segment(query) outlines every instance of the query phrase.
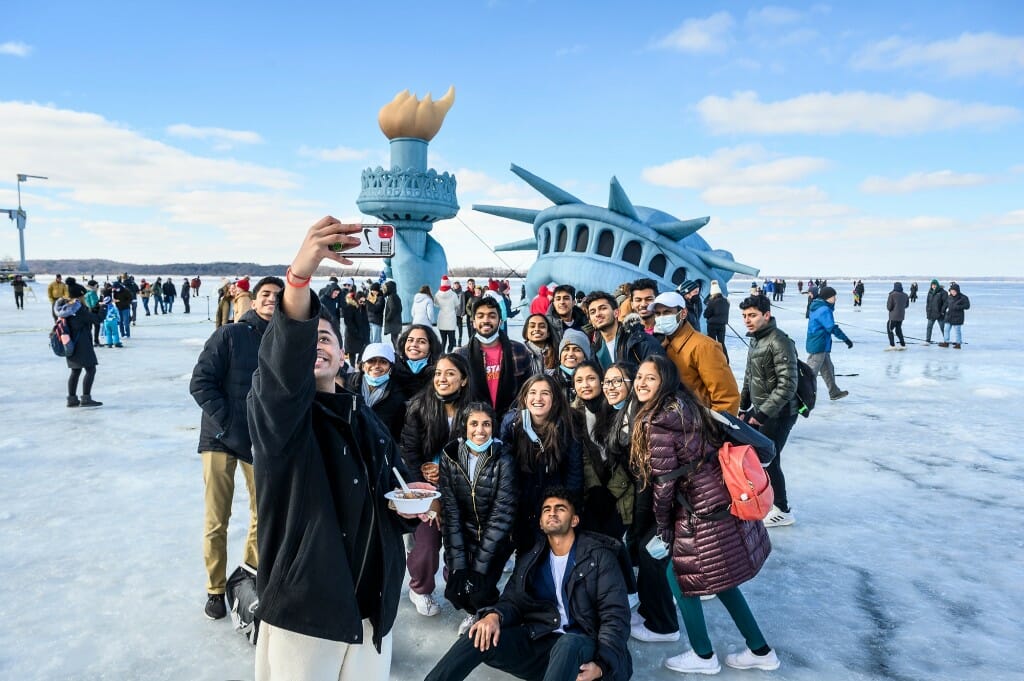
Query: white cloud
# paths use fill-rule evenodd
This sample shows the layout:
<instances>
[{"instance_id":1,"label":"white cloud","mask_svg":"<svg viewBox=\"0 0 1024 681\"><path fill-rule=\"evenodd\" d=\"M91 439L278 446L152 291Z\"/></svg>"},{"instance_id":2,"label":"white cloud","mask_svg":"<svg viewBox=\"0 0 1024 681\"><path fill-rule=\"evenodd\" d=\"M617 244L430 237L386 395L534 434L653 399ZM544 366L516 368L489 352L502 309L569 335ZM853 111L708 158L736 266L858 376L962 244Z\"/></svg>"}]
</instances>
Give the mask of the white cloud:
<instances>
[{"instance_id":1,"label":"white cloud","mask_svg":"<svg viewBox=\"0 0 1024 681\"><path fill-rule=\"evenodd\" d=\"M880 176L872 176L865 179L860 186L861 191L870 194L905 194L923 190L939 188L975 186L987 183L991 179L984 175L969 173L958 173L948 170L928 172L915 172L901 178L888 178Z\"/></svg>"},{"instance_id":2,"label":"white cloud","mask_svg":"<svg viewBox=\"0 0 1024 681\"><path fill-rule=\"evenodd\" d=\"M16 42L10 41L0 44L0 54L21 57L28 57L33 48L29 45L21 42Z\"/></svg>"},{"instance_id":3,"label":"white cloud","mask_svg":"<svg viewBox=\"0 0 1024 681\"><path fill-rule=\"evenodd\" d=\"M873 70L909 69L920 67L935 68L946 75L956 77L983 74L1010 75L1024 71L1024 37L985 33L964 33L955 38L926 43L914 42L898 37L892 37L867 46L852 58L851 65L856 69Z\"/></svg>"},{"instance_id":4,"label":"white cloud","mask_svg":"<svg viewBox=\"0 0 1024 681\"><path fill-rule=\"evenodd\" d=\"M731 15L727 12L719 12L705 19L688 19L677 29L654 44L656 48L692 53L716 53L723 52L731 41L731 33L735 23Z\"/></svg>"},{"instance_id":5,"label":"white cloud","mask_svg":"<svg viewBox=\"0 0 1024 681\"><path fill-rule=\"evenodd\" d=\"M298 151L299 155L305 157L328 162L346 162L367 159L373 152L366 150L360 150L342 146L329 149L321 148L314 148L303 145Z\"/></svg>"},{"instance_id":6,"label":"white cloud","mask_svg":"<svg viewBox=\"0 0 1024 681\"><path fill-rule=\"evenodd\" d=\"M555 54L558 57L579 55L586 51L586 46L581 44L575 44L570 46L561 48L558 49Z\"/></svg>"},{"instance_id":7,"label":"white cloud","mask_svg":"<svg viewBox=\"0 0 1024 681\"><path fill-rule=\"evenodd\" d=\"M644 169L641 176L650 183L661 186L700 189L719 184L740 185L775 185L798 180L828 167L829 163L826 159L811 157L790 157L774 158L759 145L744 145L735 147L718 149L710 157L698 156L680 159L669 163Z\"/></svg>"},{"instance_id":8,"label":"white cloud","mask_svg":"<svg viewBox=\"0 0 1024 681\"><path fill-rule=\"evenodd\" d=\"M802 13L791 8L775 6L766 6L758 10L750 10L747 14L747 22L750 23L774 26L781 26L798 22L804 17Z\"/></svg>"},{"instance_id":9,"label":"white cloud","mask_svg":"<svg viewBox=\"0 0 1024 681\"><path fill-rule=\"evenodd\" d=\"M1002 226L1024 226L1024 209L1011 211L995 219L994 224Z\"/></svg>"},{"instance_id":10,"label":"white cloud","mask_svg":"<svg viewBox=\"0 0 1024 681\"><path fill-rule=\"evenodd\" d=\"M701 193L702 200L711 205L726 206L767 203L823 202L827 199L826 193L816 187L794 187L778 185L715 185Z\"/></svg>"},{"instance_id":11,"label":"white cloud","mask_svg":"<svg viewBox=\"0 0 1024 681\"><path fill-rule=\"evenodd\" d=\"M187 124L175 124L167 127L167 133L172 136L187 139L195 139L213 142L214 149L221 150L231 149L235 144L263 144L263 139L258 133L251 131L236 130L214 127L198 127Z\"/></svg>"},{"instance_id":12,"label":"white cloud","mask_svg":"<svg viewBox=\"0 0 1024 681\"><path fill-rule=\"evenodd\" d=\"M766 134L833 134L856 132L884 135L912 134L965 127L989 127L1015 120L1020 117L1020 111L1013 107L963 103L953 100L943 100L924 93L911 93L901 97L865 92L811 93L776 102L762 102L755 91L735 92L731 98L712 96L704 97L696 106L704 122L716 134L739 133Z\"/></svg>"},{"instance_id":13,"label":"white cloud","mask_svg":"<svg viewBox=\"0 0 1024 681\"><path fill-rule=\"evenodd\" d=\"M811 219L831 219L853 215L856 211L849 206L822 201L812 201L807 202L803 201L790 203L769 204L758 208L758 215L768 217Z\"/></svg>"}]
</instances>

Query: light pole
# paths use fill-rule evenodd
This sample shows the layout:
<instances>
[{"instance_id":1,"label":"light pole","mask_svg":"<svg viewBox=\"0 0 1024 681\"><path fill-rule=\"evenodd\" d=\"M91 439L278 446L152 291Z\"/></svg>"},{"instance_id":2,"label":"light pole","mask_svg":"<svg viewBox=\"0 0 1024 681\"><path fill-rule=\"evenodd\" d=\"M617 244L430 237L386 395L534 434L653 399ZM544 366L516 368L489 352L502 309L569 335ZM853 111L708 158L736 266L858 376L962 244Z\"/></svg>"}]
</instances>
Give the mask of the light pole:
<instances>
[{"instance_id":1,"label":"light pole","mask_svg":"<svg viewBox=\"0 0 1024 681\"><path fill-rule=\"evenodd\" d=\"M25 259L24 232L26 224L26 214L21 205L20 184L30 178L47 180L49 177L24 174L19 173L17 176L18 207L15 215L11 215L12 211L8 210L6 211L11 219L16 219L16 225L19 232L20 261L19 268L23 273L28 271L27 264Z\"/></svg>"}]
</instances>

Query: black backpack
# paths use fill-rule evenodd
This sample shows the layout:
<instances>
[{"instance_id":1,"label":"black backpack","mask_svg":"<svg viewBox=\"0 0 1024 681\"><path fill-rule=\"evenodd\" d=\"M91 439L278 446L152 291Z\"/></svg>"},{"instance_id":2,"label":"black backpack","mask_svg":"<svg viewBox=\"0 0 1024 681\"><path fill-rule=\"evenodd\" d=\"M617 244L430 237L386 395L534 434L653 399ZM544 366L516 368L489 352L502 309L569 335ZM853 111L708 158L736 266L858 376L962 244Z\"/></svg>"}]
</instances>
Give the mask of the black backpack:
<instances>
[{"instance_id":1,"label":"black backpack","mask_svg":"<svg viewBox=\"0 0 1024 681\"><path fill-rule=\"evenodd\" d=\"M798 403L798 413L804 417L809 417L809 413L814 409L816 401L817 385L817 378L813 369L804 362L797 359L798 373L797 391L796 395Z\"/></svg>"}]
</instances>

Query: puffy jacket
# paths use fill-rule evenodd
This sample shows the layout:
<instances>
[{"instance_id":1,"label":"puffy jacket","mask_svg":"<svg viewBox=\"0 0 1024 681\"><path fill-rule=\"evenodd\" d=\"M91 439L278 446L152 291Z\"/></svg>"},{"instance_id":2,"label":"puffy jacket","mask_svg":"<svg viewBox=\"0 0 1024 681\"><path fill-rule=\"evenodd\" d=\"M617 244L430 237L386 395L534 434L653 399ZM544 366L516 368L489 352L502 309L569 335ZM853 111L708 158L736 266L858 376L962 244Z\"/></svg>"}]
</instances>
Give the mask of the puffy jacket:
<instances>
[{"instance_id":1,"label":"puffy jacket","mask_svg":"<svg viewBox=\"0 0 1024 681\"><path fill-rule=\"evenodd\" d=\"M888 317L889 321L905 321L905 312L909 304L909 296L904 292L900 283L896 283L893 290L889 294L887 300L887 309L889 312Z\"/></svg>"},{"instance_id":2,"label":"puffy jacket","mask_svg":"<svg viewBox=\"0 0 1024 681\"><path fill-rule=\"evenodd\" d=\"M526 438L519 412L514 409L506 414L501 425L499 438L505 451L517 463L519 484L519 506L513 531L513 540L518 551L525 552L541 534L539 523L539 508L543 491L552 486L565 486L582 497L584 482L582 447L579 441L569 439L569 424L562 424L561 433L562 461L556 470L549 470L536 464L531 471L526 470L516 455L520 438Z\"/></svg>"},{"instance_id":3,"label":"puffy jacket","mask_svg":"<svg viewBox=\"0 0 1024 681\"><path fill-rule=\"evenodd\" d=\"M414 297L411 314L411 319L413 324L421 324L431 326L436 325L436 311L434 302L432 297L425 293L416 293Z\"/></svg>"},{"instance_id":4,"label":"puffy jacket","mask_svg":"<svg viewBox=\"0 0 1024 681\"><path fill-rule=\"evenodd\" d=\"M933 280L934 288L930 287L927 296L925 310L926 308L926 318L929 320L939 320L944 318L944 313L946 306L947 292Z\"/></svg>"},{"instance_id":5,"label":"puffy jacket","mask_svg":"<svg viewBox=\"0 0 1024 681\"><path fill-rule=\"evenodd\" d=\"M694 436L698 416L678 399L673 405L645 421L642 426L649 428L648 433L653 482L654 512L659 536L671 545L672 565L682 592L688 596L715 594L746 582L757 574L770 552L771 547L767 532L762 522L741 520L726 511L718 520L701 517L725 509L731 501L725 484L714 443L702 443L700 438ZM703 459L693 474L665 482L658 482L656 477L666 475L681 467ZM681 494L692 508L692 512L676 499Z\"/></svg>"},{"instance_id":6,"label":"puffy jacket","mask_svg":"<svg viewBox=\"0 0 1024 681\"><path fill-rule=\"evenodd\" d=\"M439 330L455 330L457 327L457 310L459 303L459 296L453 290L449 289L445 291L439 291L434 297L434 302L437 308L436 322Z\"/></svg>"},{"instance_id":7,"label":"puffy jacket","mask_svg":"<svg viewBox=\"0 0 1024 681\"><path fill-rule=\"evenodd\" d=\"M834 322L833 306L823 299L818 298L811 301L805 350L809 354L814 354L831 351L832 341L832 335L845 342L849 339L839 326Z\"/></svg>"},{"instance_id":8,"label":"puffy jacket","mask_svg":"<svg viewBox=\"0 0 1024 681\"><path fill-rule=\"evenodd\" d=\"M947 324L956 325L963 325L965 317L964 311L970 308L970 302L968 297L959 292L959 288L956 284L950 285L950 291L957 291L956 295L951 294L947 295L943 318Z\"/></svg>"},{"instance_id":9,"label":"puffy jacket","mask_svg":"<svg viewBox=\"0 0 1024 681\"><path fill-rule=\"evenodd\" d=\"M383 316L385 303L383 294L379 293L374 297L371 290L371 295L368 295L366 305L368 323L383 326Z\"/></svg>"},{"instance_id":10,"label":"puffy jacket","mask_svg":"<svg viewBox=\"0 0 1024 681\"><path fill-rule=\"evenodd\" d=\"M77 311L71 316L66 318L70 335L75 342L74 352L70 355L65 357L67 366L72 369L82 369L96 366L98 362L92 342L91 333L93 325L100 322L99 318L84 305L79 304Z\"/></svg>"},{"instance_id":11,"label":"puffy jacket","mask_svg":"<svg viewBox=\"0 0 1024 681\"><path fill-rule=\"evenodd\" d=\"M681 324L676 332L668 338L666 350L668 358L676 365L681 381L694 392L705 405L716 411L726 411L735 415L738 411L740 403L740 390L720 344L709 337L702 334L686 324Z\"/></svg>"},{"instance_id":12,"label":"puffy jacket","mask_svg":"<svg viewBox=\"0 0 1024 681\"><path fill-rule=\"evenodd\" d=\"M423 410L423 402L419 399L413 399L408 402L404 421L399 440L399 445L402 456L410 476L407 480L420 482L424 481L421 469L422 465L433 461L435 457L439 457L443 446L451 441L451 425L443 434L443 439L439 442L427 442L427 425Z\"/></svg>"},{"instance_id":13,"label":"puffy jacket","mask_svg":"<svg viewBox=\"0 0 1024 681\"><path fill-rule=\"evenodd\" d=\"M268 323L251 310L234 323L218 327L207 341L194 368L190 384L190 393L202 410L201 424L198 451L215 451L227 453L247 462L252 462L250 434L246 416L245 401L252 385L252 377L258 362L258 355L262 337Z\"/></svg>"},{"instance_id":14,"label":"puffy jacket","mask_svg":"<svg viewBox=\"0 0 1024 681\"><path fill-rule=\"evenodd\" d=\"M705 302L706 306L703 315L709 325L712 324L724 325L728 324L729 318L730 304L726 296L720 295L709 296Z\"/></svg>"},{"instance_id":15,"label":"puffy jacket","mask_svg":"<svg viewBox=\"0 0 1024 681\"><path fill-rule=\"evenodd\" d=\"M384 494L395 487L392 466L404 475L405 467L386 429L358 396L340 387L335 393L317 392L313 371L320 301L311 293L311 319L302 321L287 318L279 305L265 333L248 403L252 432L259 530L259 568L257 579L260 619L277 627L308 636L352 644L363 644L363 618L371 620L373 644L379 652L382 638L393 628L406 567L402 534L419 524L405 521L388 508Z\"/></svg>"},{"instance_id":16,"label":"puffy jacket","mask_svg":"<svg viewBox=\"0 0 1024 681\"><path fill-rule=\"evenodd\" d=\"M488 451L480 455L471 480L469 474L469 450L459 439L444 446L439 465L439 485L442 507L442 532L445 554L445 563L449 571L468 570L487 575L495 556L508 556L512 529L517 509L519 493L516 477L515 462L509 454L502 451L501 442L494 442Z\"/></svg>"},{"instance_id":17,"label":"puffy jacket","mask_svg":"<svg viewBox=\"0 0 1024 681\"><path fill-rule=\"evenodd\" d=\"M776 321L773 317L765 327L758 331L746 334L751 338L740 401L741 411L755 410L754 417L763 424L766 418L791 415L797 413L796 395L799 376L795 344L789 336L777 328Z\"/></svg>"},{"instance_id":18,"label":"puffy jacket","mask_svg":"<svg viewBox=\"0 0 1024 681\"><path fill-rule=\"evenodd\" d=\"M593 639L596 645L593 661L602 669L602 679L609 681L625 681L633 676L632 660L627 645L630 631L627 589L617 557L618 544L615 540L596 533L577 532L566 569L564 585L565 607L571 623L570 630ZM533 586L539 578L538 570L550 570L548 562L550 551L546 539L541 539L516 562L515 569L495 607L481 610L481 616L495 611L500 615L502 628L520 625L525 628L531 641L557 630L560 622L556 602L538 597Z\"/></svg>"},{"instance_id":19,"label":"puffy jacket","mask_svg":"<svg viewBox=\"0 0 1024 681\"><path fill-rule=\"evenodd\" d=\"M386 281L384 285L387 294L385 298L385 302L383 316L383 333L387 335L401 333L402 329L402 318L403 308L401 299L396 290L396 284L392 281Z\"/></svg>"},{"instance_id":20,"label":"puffy jacket","mask_svg":"<svg viewBox=\"0 0 1024 681\"><path fill-rule=\"evenodd\" d=\"M68 287L64 282L55 280L49 284L47 288L47 293L51 306L60 298L66 298L68 295Z\"/></svg>"}]
</instances>

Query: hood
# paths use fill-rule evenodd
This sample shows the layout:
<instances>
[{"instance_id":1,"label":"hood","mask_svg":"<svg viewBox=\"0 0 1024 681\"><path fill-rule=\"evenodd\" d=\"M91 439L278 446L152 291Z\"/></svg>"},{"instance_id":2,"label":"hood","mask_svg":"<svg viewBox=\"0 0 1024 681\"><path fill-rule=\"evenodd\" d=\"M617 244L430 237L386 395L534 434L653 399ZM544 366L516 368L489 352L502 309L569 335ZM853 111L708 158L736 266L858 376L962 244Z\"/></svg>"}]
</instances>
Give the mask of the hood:
<instances>
[{"instance_id":1,"label":"hood","mask_svg":"<svg viewBox=\"0 0 1024 681\"><path fill-rule=\"evenodd\" d=\"M824 299L820 298L815 298L811 303L810 309L812 312L817 309L821 307L826 306L830 308L834 308L834 306L830 304Z\"/></svg>"},{"instance_id":2,"label":"hood","mask_svg":"<svg viewBox=\"0 0 1024 681\"><path fill-rule=\"evenodd\" d=\"M950 292L951 291L955 291L959 294L961 292L959 284L955 283L951 283L949 287Z\"/></svg>"},{"instance_id":3,"label":"hood","mask_svg":"<svg viewBox=\"0 0 1024 681\"><path fill-rule=\"evenodd\" d=\"M938 280L937 279L933 279L932 281L931 279L930 285L933 285L937 287L937 288L941 288L941 286Z\"/></svg>"},{"instance_id":4,"label":"hood","mask_svg":"<svg viewBox=\"0 0 1024 681\"><path fill-rule=\"evenodd\" d=\"M417 292L414 297L414 302L418 302L429 301L433 299L427 293Z\"/></svg>"},{"instance_id":5,"label":"hood","mask_svg":"<svg viewBox=\"0 0 1024 681\"><path fill-rule=\"evenodd\" d=\"M903 287L901 283L899 282L895 282L893 287L893 291L899 292L903 292Z\"/></svg>"}]
</instances>

